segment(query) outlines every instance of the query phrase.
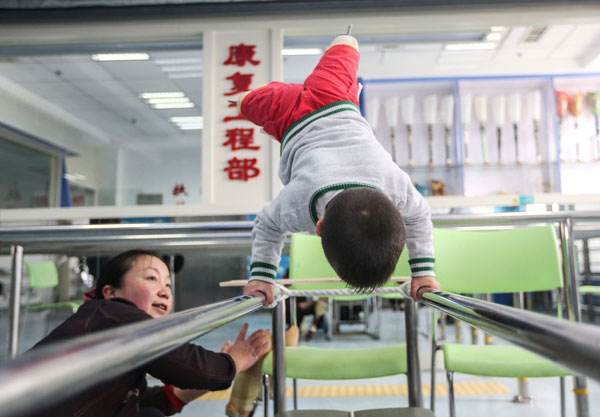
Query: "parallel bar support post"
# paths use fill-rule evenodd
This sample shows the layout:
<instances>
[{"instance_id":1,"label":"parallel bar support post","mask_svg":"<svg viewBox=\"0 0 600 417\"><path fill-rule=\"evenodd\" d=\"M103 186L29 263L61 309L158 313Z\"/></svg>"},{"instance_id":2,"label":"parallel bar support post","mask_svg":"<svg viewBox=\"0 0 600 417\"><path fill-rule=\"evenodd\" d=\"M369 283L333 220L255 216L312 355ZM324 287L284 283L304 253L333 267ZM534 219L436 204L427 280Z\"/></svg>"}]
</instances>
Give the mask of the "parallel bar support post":
<instances>
[{"instance_id":1,"label":"parallel bar support post","mask_svg":"<svg viewBox=\"0 0 600 417\"><path fill-rule=\"evenodd\" d=\"M20 305L20 294L22 282L23 246L13 245L11 247L11 286L9 302L9 324L8 347L7 351L9 358L13 359L17 356L18 350L19 321Z\"/></svg>"},{"instance_id":2,"label":"parallel bar support post","mask_svg":"<svg viewBox=\"0 0 600 417\"><path fill-rule=\"evenodd\" d=\"M591 270L589 250L589 243L587 238L583 240L583 251L584 277L584 285L591 285L591 274L592 276ZM588 294L585 296L588 309L588 316L589 320L593 323L595 320L595 316L594 295Z\"/></svg>"},{"instance_id":3,"label":"parallel bar support post","mask_svg":"<svg viewBox=\"0 0 600 417\"><path fill-rule=\"evenodd\" d=\"M299 326L299 323L297 323L297 308L296 297L289 297L290 321L290 326ZM298 394L297 379L294 378L292 382L293 384L293 409L296 410L298 409Z\"/></svg>"},{"instance_id":4,"label":"parallel bar support post","mask_svg":"<svg viewBox=\"0 0 600 417\"><path fill-rule=\"evenodd\" d=\"M518 378L518 390L517 395L513 398L513 402L525 403L529 403L534 399L529 395L528 382L527 378ZM520 309L525 309L524 296L523 291L518 293L513 293L513 307Z\"/></svg>"},{"instance_id":5,"label":"parallel bar support post","mask_svg":"<svg viewBox=\"0 0 600 417\"><path fill-rule=\"evenodd\" d=\"M286 375L285 352L285 301L281 300L273 310L272 315L273 351L273 394L274 416L286 410Z\"/></svg>"},{"instance_id":6,"label":"parallel bar support post","mask_svg":"<svg viewBox=\"0 0 600 417\"><path fill-rule=\"evenodd\" d=\"M571 321L581 322L581 314L579 306L577 289L575 265L575 255L573 237L573 226L571 218L567 218L559 224L563 265L563 276L566 293L566 303L568 318ZM588 391L587 382L586 378L579 376L574 376L574 386L576 410L577 417L590 417Z\"/></svg>"},{"instance_id":7,"label":"parallel bar support post","mask_svg":"<svg viewBox=\"0 0 600 417\"><path fill-rule=\"evenodd\" d=\"M416 304L411 298L407 298L405 302L405 324L406 330L407 360L408 393L409 407L422 407L422 398L421 379L418 344L418 333L416 316L417 312Z\"/></svg>"}]
</instances>

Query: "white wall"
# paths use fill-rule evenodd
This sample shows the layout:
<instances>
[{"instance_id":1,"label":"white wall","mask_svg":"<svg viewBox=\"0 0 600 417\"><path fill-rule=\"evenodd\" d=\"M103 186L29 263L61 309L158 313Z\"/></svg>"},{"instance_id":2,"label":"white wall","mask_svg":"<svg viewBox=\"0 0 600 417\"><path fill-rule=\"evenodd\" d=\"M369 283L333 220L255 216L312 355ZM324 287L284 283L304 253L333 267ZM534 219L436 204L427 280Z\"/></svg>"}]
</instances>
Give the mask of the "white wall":
<instances>
[{"instance_id":1,"label":"white wall","mask_svg":"<svg viewBox=\"0 0 600 417\"><path fill-rule=\"evenodd\" d=\"M80 184L90 188L98 188L98 176L96 171L97 145L110 144L110 138L94 127L76 118L49 102L18 85L0 76L0 122L13 128L41 139L51 144L77 154L77 157L68 158L68 173L79 174L87 179Z\"/></svg>"},{"instance_id":2,"label":"white wall","mask_svg":"<svg viewBox=\"0 0 600 417\"><path fill-rule=\"evenodd\" d=\"M119 185L117 201L119 205L137 205L137 194L141 193L148 194L163 194L163 204L173 205L178 204L198 204L202 202L201 191L201 144L192 145L170 149L157 149L154 145L140 146L134 150L130 149L121 151L121 159L119 163ZM188 196L179 195L173 197L172 192L175 186L180 183L184 184Z\"/></svg>"}]
</instances>

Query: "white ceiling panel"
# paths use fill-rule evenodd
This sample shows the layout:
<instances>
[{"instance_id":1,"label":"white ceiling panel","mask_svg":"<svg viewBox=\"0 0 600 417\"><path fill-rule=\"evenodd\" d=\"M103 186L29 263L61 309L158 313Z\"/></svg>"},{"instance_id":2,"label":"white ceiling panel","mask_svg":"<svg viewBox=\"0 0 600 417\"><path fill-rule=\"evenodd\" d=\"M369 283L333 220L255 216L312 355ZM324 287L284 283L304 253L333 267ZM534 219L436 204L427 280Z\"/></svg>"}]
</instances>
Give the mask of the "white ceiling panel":
<instances>
[{"instance_id":1,"label":"white ceiling panel","mask_svg":"<svg viewBox=\"0 0 600 417\"><path fill-rule=\"evenodd\" d=\"M160 79L150 79L132 80L128 80L127 84L132 92L137 95L148 92L158 92L185 91L180 88L178 84L171 80L167 78Z\"/></svg>"},{"instance_id":2,"label":"white ceiling panel","mask_svg":"<svg viewBox=\"0 0 600 417\"><path fill-rule=\"evenodd\" d=\"M115 78L112 74L100 65L90 60L87 62L73 62L51 63L46 63L40 64L50 72L58 75L59 73L61 78L71 81L80 80L87 80L106 81Z\"/></svg>"},{"instance_id":3,"label":"white ceiling panel","mask_svg":"<svg viewBox=\"0 0 600 417\"><path fill-rule=\"evenodd\" d=\"M110 110L96 101L92 101L87 97L54 97L51 102L66 111L70 113L87 112L98 112Z\"/></svg>"},{"instance_id":4,"label":"white ceiling panel","mask_svg":"<svg viewBox=\"0 0 600 417\"><path fill-rule=\"evenodd\" d=\"M140 80L163 79L167 76L155 63L149 60L147 61L111 61L101 62L98 64L111 73L115 78L123 80Z\"/></svg>"},{"instance_id":5,"label":"white ceiling panel","mask_svg":"<svg viewBox=\"0 0 600 417\"><path fill-rule=\"evenodd\" d=\"M34 81L26 83L27 89L44 98L51 101L55 98L67 98L71 97L76 99L79 98L84 98L88 96L78 88L69 84L62 80L59 79L55 81L40 82Z\"/></svg>"},{"instance_id":6,"label":"white ceiling panel","mask_svg":"<svg viewBox=\"0 0 600 417\"><path fill-rule=\"evenodd\" d=\"M34 63L31 64L27 63L22 64L18 63L4 63L0 62L0 75L17 82L44 81L55 81L57 77L56 75L48 70L44 67Z\"/></svg>"}]
</instances>

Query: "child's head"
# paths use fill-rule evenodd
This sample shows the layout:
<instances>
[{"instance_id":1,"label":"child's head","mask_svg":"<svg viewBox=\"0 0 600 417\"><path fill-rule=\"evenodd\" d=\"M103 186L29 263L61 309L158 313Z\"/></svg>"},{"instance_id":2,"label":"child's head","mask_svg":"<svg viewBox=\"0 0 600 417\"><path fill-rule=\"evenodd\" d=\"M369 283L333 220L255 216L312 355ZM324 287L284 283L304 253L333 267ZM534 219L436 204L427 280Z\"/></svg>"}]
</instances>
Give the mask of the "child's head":
<instances>
[{"instance_id":1,"label":"child's head","mask_svg":"<svg viewBox=\"0 0 600 417\"><path fill-rule=\"evenodd\" d=\"M123 298L133 302L139 308L155 318L163 316L171 312L173 304L171 289L171 281L169 269L163 261L154 252L136 249L125 252L109 260L104 267L96 285L96 299Z\"/></svg>"},{"instance_id":2,"label":"child's head","mask_svg":"<svg viewBox=\"0 0 600 417\"><path fill-rule=\"evenodd\" d=\"M373 288L384 284L393 273L405 243L406 235L404 223L397 209L390 200L382 193L369 188L353 188L342 191L328 203L320 230L324 252L328 260L341 279L352 286L362 288Z\"/></svg>"}]
</instances>

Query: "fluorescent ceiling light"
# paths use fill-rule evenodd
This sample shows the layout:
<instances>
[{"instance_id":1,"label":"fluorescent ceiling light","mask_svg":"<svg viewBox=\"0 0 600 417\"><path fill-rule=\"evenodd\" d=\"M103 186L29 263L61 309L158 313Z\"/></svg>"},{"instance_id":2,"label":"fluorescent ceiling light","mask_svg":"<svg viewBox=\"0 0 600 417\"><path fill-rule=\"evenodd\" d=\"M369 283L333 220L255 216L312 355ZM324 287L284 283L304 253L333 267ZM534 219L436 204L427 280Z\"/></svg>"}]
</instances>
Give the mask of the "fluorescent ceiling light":
<instances>
[{"instance_id":1,"label":"fluorescent ceiling light","mask_svg":"<svg viewBox=\"0 0 600 417\"><path fill-rule=\"evenodd\" d=\"M285 56L294 56L315 55L319 55L323 52L322 49L318 48L285 48L281 50L281 54Z\"/></svg>"},{"instance_id":2,"label":"fluorescent ceiling light","mask_svg":"<svg viewBox=\"0 0 600 417\"><path fill-rule=\"evenodd\" d=\"M173 103L183 103L188 102L191 100L187 97L181 97L179 98L157 98L149 99L146 101L150 104L154 104Z\"/></svg>"},{"instance_id":3,"label":"fluorescent ceiling light","mask_svg":"<svg viewBox=\"0 0 600 417\"><path fill-rule=\"evenodd\" d=\"M501 40L502 36L502 34L498 32L492 32L487 35L485 39L487 41L497 41Z\"/></svg>"},{"instance_id":4,"label":"fluorescent ceiling light","mask_svg":"<svg viewBox=\"0 0 600 417\"><path fill-rule=\"evenodd\" d=\"M489 29L493 32L503 32L507 30L508 28L505 26L493 26Z\"/></svg>"},{"instance_id":5,"label":"fluorescent ceiling light","mask_svg":"<svg viewBox=\"0 0 600 417\"><path fill-rule=\"evenodd\" d=\"M172 58L170 59L155 59L154 62L158 65L172 65L191 64L200 63L203 61L199 58Z\"/></svg>"},{"instance_id":6,"label":"fluorescent ceiling light","mask_svg":"<svg viewBox=\"0 0 600 417\"><path fill-rule=\"evenodd\" d=\"M180 73L169 73L168 76L169 79L175 79L194 78L202 78L203 74L202 72L182 72Z\"/></svg>"},{"instance_id":7,"label":"fluorescent ceiling light","mask_svg":"<svg viewBox=\"0 0 600 417\"><path fill-rule=\"evenodd\" d=\"M183 92L153 92L151 93L142 93L139 97L143 99L165 98L172 98L185 97L185 93Z\"/></svg>"},{"instance_id":8,"label":"fluorescent ceiling light","mask_svg":"<svg viewBox=\"0 0 600 417\"><path fill-rule=\"evenodd\" d=\"M203 116L176 116L174 117L170 117L169 121L176 123L185 123L185 122L202 123L203 121Z\"/></svg>"},{"instance_id":9,"label":"fluorescent ceiling light","mask_svg":"<svg viewBox=\"0 0 600 417\"><path fill-rule=\"evenodd\" d=\"M192 108L196 105L192 102L188 102L184 103L173 103L155 104L151 106L156 109L166 109L187 108Z\"/></svg>"},{"instance_id":10,"label":"fluorescent ceiling light","mask_svg":"<svg viewBox=\"0 0 600 417\"><path fill-rule=\"evenodd\" d=\"M149 60L149 55L146 53L104 53L102 54L95 54L91 56L94 61L130 61Z\"/></svg>"},{"instance_id":11,"label":"fluorescent ceiling light","mask_svg":"<svg viewBox=\"0 0 600 417\"><path fill-rule=\"evenodd\" d=\"M204 66L200 65L175 65L173 66L166 66L161 68L162 71L167 72L181 72L198 71L202 71Z\"/></svg>"},{"instance_id":12,"label":"fluorescent ceiling light","mask_svg":"<svg viewBox=\"0 0 600 417\"><path fill-rule=\"evenodd\" d=\"M177 127L181 130L199 130L203 129L203 126L201 125L197 126L193 125L189 126L179 126Z\"/></svg>"},{"instance_id":13,"label":"fluorescent ceiling light","mask_svg":"<svg viewBox=\"0 0 600 417\"><path fill-rule=\"evenodd\" d=\"M497 44L492 42L471 42L469 43L450 43L445 45L445 50L452 51L478 50L489 50L497 48Z\"/></svg>"}]
</instances>

